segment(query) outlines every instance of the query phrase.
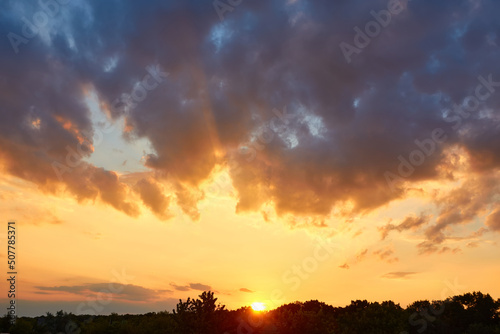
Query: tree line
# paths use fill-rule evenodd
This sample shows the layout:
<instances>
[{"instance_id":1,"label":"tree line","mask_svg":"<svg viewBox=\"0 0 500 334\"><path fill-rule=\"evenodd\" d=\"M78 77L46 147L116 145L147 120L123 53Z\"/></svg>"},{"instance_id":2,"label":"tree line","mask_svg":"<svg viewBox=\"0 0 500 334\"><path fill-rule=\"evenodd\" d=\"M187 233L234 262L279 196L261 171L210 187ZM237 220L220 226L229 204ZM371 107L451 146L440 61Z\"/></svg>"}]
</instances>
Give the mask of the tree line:
<instances>
[{"instance_id":1,"label":"tree line","mask_svg":"<svg viewBox=\"0 0 500 334\"><path fill-rule=\"evenodd\" d=\"M243 307L237 310L227 310L224 305L218 304L213 292L203 292L195 299L180 300L173 311L153 312L141 315L117 314L92 316L86 315L77 315L60 311L55 314L48 313L38 317L24 317L18 318L15 325L11 325L9 316L5 315L1 320L0 326L1 332L16 334L33 333L81 334L88 333L139 334L143 333L162 334L356 334L432 334L436 333L457 334L500 334L500 299L494 300L490 295L479 292L466 293L438 301L421 300L413 303L404 308L390 300L381 303L357 300L344 307L335 307L316 300L290 303L269 311L255 312L249 307Z\"/></svg>"}]
</instances>

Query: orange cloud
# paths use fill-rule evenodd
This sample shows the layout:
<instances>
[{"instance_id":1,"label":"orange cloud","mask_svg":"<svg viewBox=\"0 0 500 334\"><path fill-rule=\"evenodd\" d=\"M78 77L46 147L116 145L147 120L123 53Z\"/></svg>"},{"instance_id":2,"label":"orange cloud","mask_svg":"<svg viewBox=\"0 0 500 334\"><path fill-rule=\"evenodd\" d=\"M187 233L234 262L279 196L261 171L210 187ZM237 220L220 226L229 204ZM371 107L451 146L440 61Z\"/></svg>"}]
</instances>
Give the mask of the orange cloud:
<instances>
[{"instance_id":1,"label":"orange cloud","mask_svg":"<svg viewBox=\"0 0 500 334\"><path fill-rule=\"evenodd\" d=\"M486 220L486 225L492 230L498 232L500 231L500 209L497 209L489 215L488 216Z\"/></svg>"}]
</instances>

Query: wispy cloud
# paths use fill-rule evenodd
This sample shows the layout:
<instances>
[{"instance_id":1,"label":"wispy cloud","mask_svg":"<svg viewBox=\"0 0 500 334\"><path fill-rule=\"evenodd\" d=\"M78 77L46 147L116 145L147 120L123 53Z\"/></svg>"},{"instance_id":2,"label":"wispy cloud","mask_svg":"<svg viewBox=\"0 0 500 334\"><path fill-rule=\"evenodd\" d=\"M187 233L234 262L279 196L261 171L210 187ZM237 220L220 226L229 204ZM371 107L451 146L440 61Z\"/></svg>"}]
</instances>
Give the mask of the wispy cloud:
<instances>
[{"instance_id":1,"label":"wispy cloud","mask_svg":"<svg viewBox=\"0 0 500 334\"><path fill-rule=\"evenodd\" d=\"M348 269L351 267L346 263L342 264L344 265L339 266L339 268L344 269Z\"/></svg>"},{"instance_id":2,"label":"wispy cloud","mask_svg":"<svg viewBox=\"0 0 500 334\"><path fill-rule=\"evenodd\" d=\"M393 247L389 246L387 246L373 252L374 255L377 255L380 260L385 262L390 263L398 262L400 260L398 258L394 256L395 251L394 251Z\"/></svg>"},{"instance_id":3,"label":"wispy cloud","mask_svg":"<svg viewBox=\"0 0 500 334\"><path fill-rule=\"evenodd\" d=\"M415 272L391 272L382 276L383 278L392 279L409 279L414 275L419 273Z\"/></svg>"},{"instance_id":4,"label":"wispy cloud","mask_svg":"<svg viewBox=\"0 0 500 334\"><path fill-rule=\"evenodd\" d=\"M178 285L174 283L170 283L170 287L171 285L175 290L180 291L185 291L196 290L205 291L212 290L212 288L211 286L199 283L190 283L186 285Z\"/></svg>"},{"instance_id":5,"label":"wispy cloud","mask_svg":"<svg viewBox=\"0 0 500 334\"><path fill-rule=\"evenodd\" d=\"M408 230L415 230L429 222L431 217L432 216L422 214L419 216L411 215L407 217L400 223L396 225L389 223L384 226L378 228L382 236L382 240L386 239L390 232L394 230L400 232Z\"/></svg>"},{"instance_id":6,"label":"wispy cloud","mask_svg":"<svg viewBox=\"0 0 500 334\"><path fill-rule=\"evenodd\" d=\"M205 291L212 290L212 288L211 286L199 283L190 283L189 285L191 289L196 290Z\"/></svg>"}]
</instances>

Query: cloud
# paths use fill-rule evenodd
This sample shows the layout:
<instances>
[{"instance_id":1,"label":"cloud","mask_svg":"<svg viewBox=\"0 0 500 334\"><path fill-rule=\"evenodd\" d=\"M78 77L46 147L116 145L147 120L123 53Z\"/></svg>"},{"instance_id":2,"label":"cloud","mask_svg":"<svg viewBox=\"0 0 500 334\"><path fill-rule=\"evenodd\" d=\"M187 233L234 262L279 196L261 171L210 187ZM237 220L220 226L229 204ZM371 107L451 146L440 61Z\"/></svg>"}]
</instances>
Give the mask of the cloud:
<instances>
[{"instance_id":1,"label":"cloud","mask_svg":"<svg viewBox=\"0 0 500 334\"><path fill-rule=\"evenodd\" d=\"M440 245L449 239L458 239L449 235L454 225L464 225L473 222L477 217L486 213L496 202L496 197L500 190L500 183L498 179L499 174L497 170L489 172L485 172L481 175L474 175L470 176L459 186L449 191L442 193L435 199L439 209L439 213L434 224L430 225L425 231L426 240L417 245L420 254L428 254L436 252L440 250ZM464 239L478 238L484 234L487 230L481 229ZM492 230L492 221L489 215L486 221L487 226Z\"/></svg>"},{"instance_id":2,"label":"cloud","mask_svg":"<svg viewBox=\"0 0 500 334\"><path fill-rule=\"evenodd\" d=\"M360 262L365 258L368 253L368 249L366 249L356 255L355 262L355 263L359 263Z\"/></svg>"},{"instance_id":3,"label":"cloud","mask_svg":"<svg viewBox=\"0 0 500 334\"><path fill-rule=\"evenodd\" d=\"M344 265L339 266L339 268L344 269L348 269L351 267L346 263L342 264Z\"/></svg>"},{"instance_id":4,"label":"cloud","mask_svg":"<svg viewBox=\"0 0 500 334\"><path fill-rule=\"evenodd\" d=\"M365 249L360 252L359 252L355 255L353 261L352 259L352 264L357 264L364 260L368 254L368 249ZM342 265L339 266L339 268L344 269L349 269L350 267L348 263L347 262Z\"/></svg>"},{"instance_id":5,"label":"cloud","mask_svg":"<svg viewBox=\"0 0 500 334\"><path fill-rule=\"evenodd\" d=\"M212 290L212 287L211 286L199 283L190 283L187 285L177 285L173 283L170 283L170 284L175 290L180 291L187 291L194 290L207 291Z\"/></svg>"},{"instance_id":6,"label":"cloud","mask_svg":"<svg viewBox=\"0 0 500 334\"><path fill-rule=\"evenodd\" d=\"M177 189L175 193L177 199L177 203L184 213L189 216L193 220L200 220L200 214L197 208L197 202L205 197L201 191L197 190L177 184Z\"/></svg>"},{"instance_id":7,"label":"cloud","mask_svg":"<svg viewBox=\"0 0 500 334\"><path fill-rule=\"evenodd\" d=\"M43 35L37 35L15 53L8 37L1 40L0 77L0 163L3 172L32 182L48 193L69 194L81 201L101 201L135 218L140 213L132 190L116 173L85 162L97 146L93 136L98 130L87 102L89 94L96 94L102 112L113 122L125 122L124 136L127 140L146 139L151 148L142 159L149 171L157 173L165 189L141 182L137 190L144 203L159 217L165 217L167 198L175 201L192 220L201 218L197 205L205 197L199 187L219 168L228 167L237 198L236 212L259 211L266 202L280 215L325 217L333 213L346 217L362 215L408 195L408 189L421 181L444 181L454 177L456 165L447 158L456 146L469 156L465 188L436 199L442 210L435 224L425 231L428 250L443 242L453 225L468 222L492 202L498 192L499 179L493 177L500 167L499 123L500 95L496 92L480 103L480 109L461 118L451 108L476 91L479 75L499 82L498 48L491 46L500 25L496 17L500 4L491 0L476 7L469 1L411 2L403 14L397 17L348 64L338 45L342 42L353 43L353 28L371 20L370 11L384 8L388 2L300 2L260 1L244 2L221 23L210 1L149 1L145 3L88 0L82 5L68 5ZM384 176L385 171L397 172L401 157L405 159L439 127L447 135L446 143L432 147L434 152L391 192ZM20 13L9 4L1 14L0 34L21 33ZM417 228L426 224L416 218L382 230L383 237L393 230ZM142 92L144 99L129 100L140 82L149 75L147 84L156 88ZM38 7L21 3L23 15L31 17ZM61 180L53 168L54 161L63 175ZM472 191L472 202L466 203L466 193ZM169 74L162 76L154 68ZM453 129L460 121L461 129Z\"/></svg>"},{"instance_id":8,"label":"cloud","mask_svg":"<svg viewBox=\"0 0 500 334\"><path fill-rule=\"evenodd\" d=\"M191 289L195 290L206 291L212 290L211 286L199 283L190 283L189 285Z\"/></svg>"},{"instance_id":9,"label":"cloud","mask_svg":"<svg viewBox=\"0 0 500 334\"><path fill-rule=\"evenodd\" d=\"M44 43L44 39L38 36L30 40L22 54L16 55L8 39L2 42L2 49L9 50L0 56L2 76L0 82L0 88L4 94L0 103L0 172L35 183L44 192L59 194L63 191L81 201L98 199L131 216L137 216L139 212L137 207L127 200L127 187L119 181L118 176L113 172L98 168L84 161L94 150L92 138L96 131L89 116L89 111L85 102L86 96L85 88L87 81L74 69L82 64L75 64L70 68L60 51ZM6 11L2 11L1 33L18 31L21 22L15 11L8 5ZM38 10L37 6L25 6L25 14L29 16ZM10 84L15 77L16 84Z\"/></svg>"},{"instance_id":10,"label":"cloud","mask_svg":"<svg viewBox=\"0 0 500 334\"><path fill-rule=\"evenodd\" d=\"M352 237L353 239L361 235L363 232L360 228L359 230L358 230L354 233Z\"/></svg>"},{"instance_id":11,"label":"cloud","mask_svg":"<svg viewBox=\"0 0 500 334\"><path fill-rule=\"evenodd\" d=\"M479 243L477 242L470 242L465 245L469 248L475 248L479 247Z\"/></svg>"},{"instance_id":12,"label":"cloud","mask_svg":"<svg viewBox=\"0 0 500 334\"><path fill-rule=\"evenodd\" d=\"M299 228L319 229L328 227L328 226L325 222L325 221L324 217L312 216L307 217L303 217L291 216L289 215L286 220L288 224L288 226L292 228L292 229Z\"/></svg>"},{"instance_id":13,"label":"cloud","mask_svg":"<svg viewBox=\"0 0 500 334\"><path fill-rule=\"evenodd\" d=\"M36 225L45 224L43 223L56 225L64 223L63 222L54 211L57 211L53 208L50 209L38 207L31 204L30 209L26 211L26 207L21 206L19 207L15 206L11 207L13 212L19 221L23 221L25 223Z\"/></svg>"},{"instance_id":14,"label":"cloud","mask_svg":"<svg viewBox=\"0 0 500 334\"><path fill-rule=\"evenodd\" d=\"M497 209L489 215L488 216L486 220L486 225L492 230L498 232L500 231L500 209Z\"/></svg>"},{"instance_id":15,"label":"cloud","mask_svg":"<svg viewBox=\"0 0 500 334\"><path fill-rule=\"evenodd\" d=\"M392 279L408 279L412 277L409 277L419 273L415 272L391 272L382 276L383 278Z\"/></svg>"},{"instance_id":16,"label":"cloud","mask_svg":"<svg viewBox=\"0 0 500 334\"><path fill-rule=\"evenodd\" d=\"M394 255L394 250L389 246L382 248L373 252L374 255L377 255L380 260L385 262L390 263L398 262L400 260L396 257L392 255Z\"/></svg>"},{"instance_id":17,"label":"cloud","mask_svg":"<svg viewBox=\"0 0 500 334\"><path fill-rule=\"evenodd\" d=\"M171 290L155 290L131 284L103 283L90 283L88 284L69 286L36 286L35 288L43 293L50 292L64 292L82 296L89 296L104 295L106 300L115 299L125 301L152 301L161 299L164 294L172 292Z\"/></svg>"},{"instance_id":18,"label":"cloud","mask_svg":"<svg viewBox=\"0 0 500 334\"><path fill-rule=\"evenodd\" d=\"M173 283L170 283L170 284L175 290L180 291L188 291L192 289L187 285L185 286L180 286Z\"/></svg>"},{"instance_id":19,"label":"cloud","mask_svg":"<svg viewBox=\"0 0 500 334\"><path fill-rule=\"evenodd\" d=\"M459 253L463 251L458 247L452 249L449 247L444 247L437 253L441 254L451 252L453 254L457 254Z\"/></svg>"},{"instance_id":20,"label":"cloud","mask_svg":"<svg viewBox=\"0 0 500 334\"><path fill-rule=\"evenodd\" d=\"M469 238L479 238L481 237L486 233L490 231L486 228L483 228L483 227L478 230L470 234Z\"/></svg>"},{"instance_id":21,"label":"cloud","mask_svg":"<svg viewBox=\"0 0 500 334\"><path fill-rule=\"evenodd\" d=\"M391 231L395 230L399 232L407 230L415 230L422 226L426 224L430 221L431 216L422 214L419 216L411 215L405 218L402 222L397 225L394 225L390 223L384 226L378 228L382 236L382 241L386 238Z\"/></svg>"},{"instance_id":22,"label":"cloud","mask_svg":"<svg viewBox=\"0 0 500 334\"><path fill-rule=\"evenodd\" d=\"M168 207L170 202L169 198L165 196L164 192L159 183L158 183L151 179L141 179L135 184L135 189L139 194L144 204L151 209L151 210L160 220L165 220L171 217L167 212Z\"/></svg>"},{"instance_id":23,"label":"cloud","mask_svg":"<svg viewBox=\"0 0 500 334\"><path fill-rule=\"evenodd\" d=\"M253 293L255 292L246 288L240 288L240 289L239 291L247 293Z\"/></svg>"},{"instance_id":24,"label":"cloud","mask_svg":"<svg viewBox=\"0 0 500 334\"><path fill-rule=\"evenodd\" d=\"M431 254L438 251L439 249L433 242L427 241L423 241L417 245L418 253L422 255L425 254Z\"/></svg>"}]
</instances>

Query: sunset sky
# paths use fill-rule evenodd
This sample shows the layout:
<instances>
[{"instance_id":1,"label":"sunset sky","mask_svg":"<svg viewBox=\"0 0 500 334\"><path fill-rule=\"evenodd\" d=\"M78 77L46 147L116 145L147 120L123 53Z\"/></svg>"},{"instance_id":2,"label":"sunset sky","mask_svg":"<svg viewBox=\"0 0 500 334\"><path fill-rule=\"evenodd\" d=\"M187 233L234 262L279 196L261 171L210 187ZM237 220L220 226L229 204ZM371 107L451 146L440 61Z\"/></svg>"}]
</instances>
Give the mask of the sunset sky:
<instances>
[{"instance_id":1,"label":"sunset sky","mask_svg":"<svg viewBox=\"0 0 500 334\"><path fill-rule=\"evenodd\" d=\"M392 299L403 306L420 299L439 299L476 290L500 298L500 21L500 2L492 0L347 0L146 0L60 0L2 1L0 5L0 250L4 278L7 271L7 221L17 222L18 315L39 315L60 310L80 314L141 313L173 309L180 298L195 297L207 289L212 291L231 310L258 302L271 309L288 302L317 299L338 307L357 299L380 301ZM1 304L8 305L6 279L2 279Z\"/></svg>"}]
</instances>

